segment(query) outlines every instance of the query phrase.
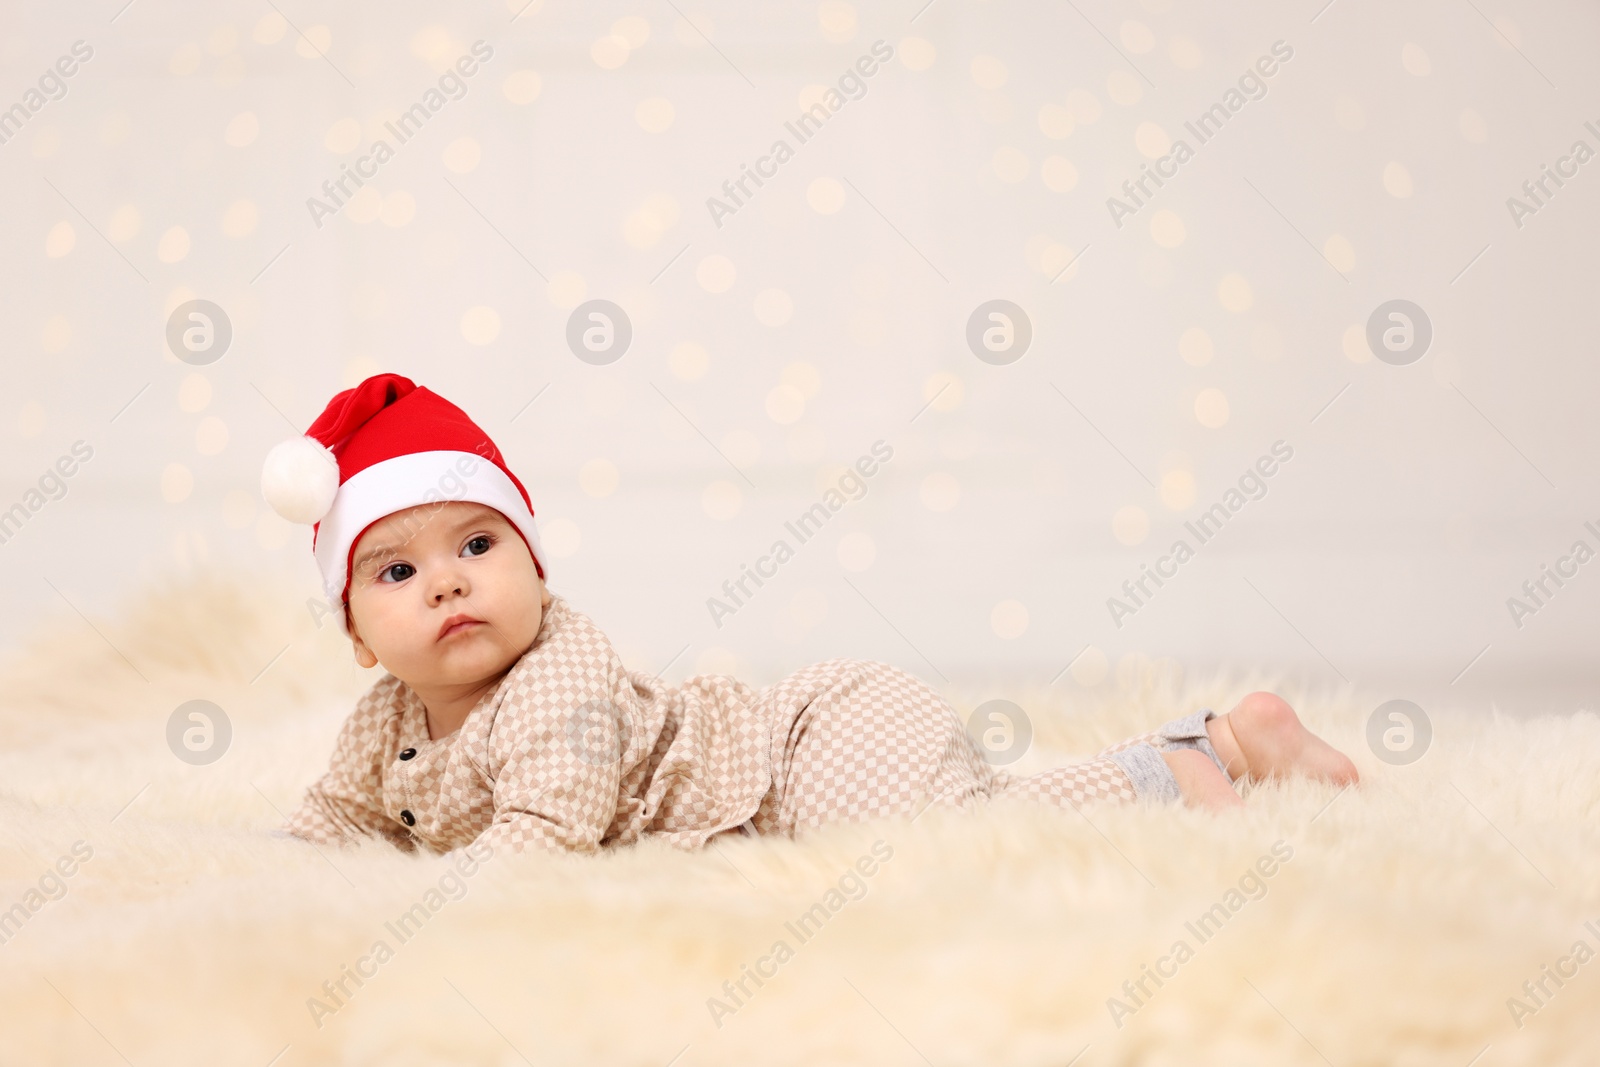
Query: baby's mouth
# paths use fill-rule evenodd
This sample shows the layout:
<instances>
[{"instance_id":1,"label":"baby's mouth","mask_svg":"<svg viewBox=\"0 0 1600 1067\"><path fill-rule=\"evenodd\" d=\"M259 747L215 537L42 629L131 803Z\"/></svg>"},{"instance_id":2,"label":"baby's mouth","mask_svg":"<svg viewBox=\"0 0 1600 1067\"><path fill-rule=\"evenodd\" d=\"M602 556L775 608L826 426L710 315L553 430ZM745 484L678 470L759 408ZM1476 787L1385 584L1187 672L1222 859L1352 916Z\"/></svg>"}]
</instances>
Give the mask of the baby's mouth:
<instances>
[{"instance_id":1,"label":"baby's mouth","mask_svg":"<svg viewBox=\"0 0 1600 1067\"><path fill-rule=\"evenodd\" d=\"M468 631L483 624L482 620L463 614L459 614L446 619L440 630L437 640L443 640L450 636Z\"/></svg>"}]
</instances>

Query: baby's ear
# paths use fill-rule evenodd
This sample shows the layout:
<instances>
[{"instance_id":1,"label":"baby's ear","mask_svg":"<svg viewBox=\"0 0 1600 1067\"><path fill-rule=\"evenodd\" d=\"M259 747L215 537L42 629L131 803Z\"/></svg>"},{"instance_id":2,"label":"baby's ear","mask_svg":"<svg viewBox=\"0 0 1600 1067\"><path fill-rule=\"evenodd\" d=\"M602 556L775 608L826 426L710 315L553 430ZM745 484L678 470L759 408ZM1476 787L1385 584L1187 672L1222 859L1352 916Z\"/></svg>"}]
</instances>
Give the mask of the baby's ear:
<instances>
[{"instance_id":1,"label":"baby's ear","mask_svg":"<svg viewBox=\"0 0 1600 1067\"><path fill-rule=\"evenodd\" d=\"M370 669L378 664L377 658L361 638L356 630L353 618L350 614L347 605L346 610L347 624L349 628L349 635L357 664L364 668Z\"/></svg>"},{"instance_id":2,"label":"baby's ear","mask_svg":"<svg viewBox=\"0 0 1600 1067\"><path fill-rule=\"evenodd\" d=\"M546 610L549 608L552 602L552 595L547 585L540 579L542 608Z\"/></svg>"}]
</instances>

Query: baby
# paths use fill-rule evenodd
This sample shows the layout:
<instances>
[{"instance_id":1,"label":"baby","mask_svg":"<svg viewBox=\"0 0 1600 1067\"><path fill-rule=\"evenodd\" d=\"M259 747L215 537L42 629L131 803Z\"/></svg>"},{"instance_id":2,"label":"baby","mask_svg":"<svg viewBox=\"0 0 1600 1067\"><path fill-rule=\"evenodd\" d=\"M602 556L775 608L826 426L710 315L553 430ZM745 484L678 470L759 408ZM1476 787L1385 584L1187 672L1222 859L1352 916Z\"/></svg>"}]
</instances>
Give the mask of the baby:
<instances>
[{"instance_id":1,"label":"baby","mask_svg":"<svg viewBox=\"0 0 1600 1067\"><path fill-rule=\"evenodd\" d=\"M921 680L884 663L839 659L813 664L760 691L727 676L701 675L674 686L623 665L605 635L583 614L552 593L528 495L490 439L458 407L403 377L382 373L336 396L304 436L275 447L263 467L263 494L289 520L315 524L314 555L358 663L386 671L359 702L337 738L330 766L286 824L290 833L329 844L378 835L403 848L447 852L471 844L590 853L655 835L686 849L731 831L791 837L829 822L917 814L933 803L967 808L985 798L1024 797L1070 807L1093 802L1182 801L1216 810L1243 805L1232 782L1301 773L1343 785L1357 780L1351 761L1305 729L1287 703L1268 693L1251 693L1225 716L1204 709L1108 747L1093 759L1022 778L992 768L949 704Z\"/></svg>"}]
</instances>

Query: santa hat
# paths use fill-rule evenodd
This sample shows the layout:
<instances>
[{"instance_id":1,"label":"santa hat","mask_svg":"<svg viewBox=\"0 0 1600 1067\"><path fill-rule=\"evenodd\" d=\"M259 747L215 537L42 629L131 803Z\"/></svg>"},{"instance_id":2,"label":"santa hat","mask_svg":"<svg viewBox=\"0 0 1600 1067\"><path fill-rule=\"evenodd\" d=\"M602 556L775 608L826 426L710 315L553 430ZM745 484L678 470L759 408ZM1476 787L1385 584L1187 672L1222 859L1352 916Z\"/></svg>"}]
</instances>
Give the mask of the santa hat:
<instances>
[{"instance_id":1,"label":"santa hat","mask_svg":"<svg viewBox=\"0 0 1600 1067\"><path fill-rule=\"evenodd\" d=\"M348 597L351 559L356 544L368 527L391 514L419 505L449 501L475 502L497 509L525 540L541 577L548 575L529 496L489 437L460 408L403 376L380 373L335 396L303 437L289 439L272 448L263 463L261 494L279 515L292 522L313 525L313 549L329 602L344 605ZM348 632L341 610L338 625Z\"/></svg>"}]
</instances>

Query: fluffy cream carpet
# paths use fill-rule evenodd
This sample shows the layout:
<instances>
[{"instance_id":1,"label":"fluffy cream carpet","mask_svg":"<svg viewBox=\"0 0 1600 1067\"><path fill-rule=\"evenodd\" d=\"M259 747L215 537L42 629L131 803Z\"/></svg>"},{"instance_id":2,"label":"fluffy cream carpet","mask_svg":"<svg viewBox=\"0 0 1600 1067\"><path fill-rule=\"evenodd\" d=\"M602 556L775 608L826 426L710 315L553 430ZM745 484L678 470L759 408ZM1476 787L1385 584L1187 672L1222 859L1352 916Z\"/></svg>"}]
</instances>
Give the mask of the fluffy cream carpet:
<instances>
[{"instance_id":1,"label":"fluffy cream carpet","mask_svg":"<svg viewBox=\"0 0 1600 1067\"><path fill-rule=\"evenodd\" d=\"M1214 817L1190 809L1094 809L1086 816L1030 806L836 828L802 842L741 839L695 855L647 845L596 859L497 856L468 874L378 845L325 852L269 834L320 770L342 717L370 678L347 666L348 654L332 625L316 630L299 604L201 582L146 598L120 620L65 618L4 670L0 757L0 1061L7 1064L1077 1064L1412 1065L1594 1064L1600 966L1600 718L1458 719L1436 708L1434 749L1419 764L1392 768L1374 759L1361 739L1374 700L1355 695L1287 692L1307 722L1357 761L1365 783L1341 795L1313 784L1254 787L1240 816ZM1028 766L1085 752L1201 703L1226 706L1263 679L1190 681L1146 676L1033 693L990 687L955 699L962 712L999 691L1034 712L1038 737ZM166 747L167 716L184 700L209 699L225 709L234 729L228 753L209 767L179 762Z\"/></svg>"}]
</instances>

